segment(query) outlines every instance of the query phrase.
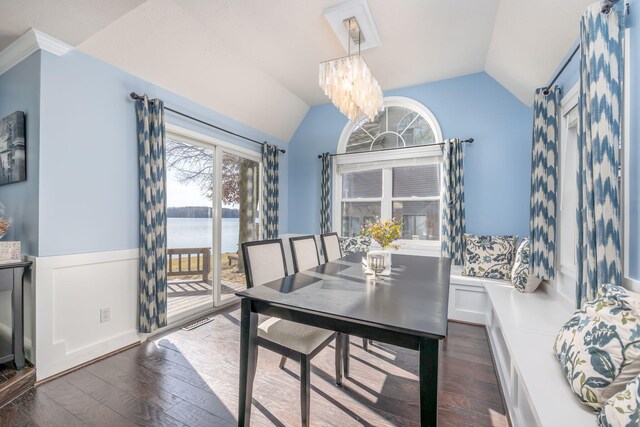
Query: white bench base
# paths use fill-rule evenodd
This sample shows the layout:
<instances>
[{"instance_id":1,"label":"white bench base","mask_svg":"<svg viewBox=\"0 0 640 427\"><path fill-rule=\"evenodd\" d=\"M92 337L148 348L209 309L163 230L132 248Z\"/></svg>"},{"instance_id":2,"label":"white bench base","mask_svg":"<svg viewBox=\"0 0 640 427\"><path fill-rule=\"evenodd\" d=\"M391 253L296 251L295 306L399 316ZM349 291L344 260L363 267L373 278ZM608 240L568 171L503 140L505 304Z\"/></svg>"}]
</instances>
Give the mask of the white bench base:
<instances>
[{"instance_id":1,"label":"white bench base","mask_svg":"<svg viewBox=\"0 0 640 427\"><path fill-rule=\"evenodd\" d=\"M475 278L460 275L460 269L453 267L451 278L449 308L449 319L485 325L508 412L514 427L545 426L581 427L597 425L594 413L579 401L570 389L553 354L553 345L556 334L571 315L572 311L556 301L542 289L530 294L523 294L514 289L509 281Z\"/></svg>"}]
</instances>

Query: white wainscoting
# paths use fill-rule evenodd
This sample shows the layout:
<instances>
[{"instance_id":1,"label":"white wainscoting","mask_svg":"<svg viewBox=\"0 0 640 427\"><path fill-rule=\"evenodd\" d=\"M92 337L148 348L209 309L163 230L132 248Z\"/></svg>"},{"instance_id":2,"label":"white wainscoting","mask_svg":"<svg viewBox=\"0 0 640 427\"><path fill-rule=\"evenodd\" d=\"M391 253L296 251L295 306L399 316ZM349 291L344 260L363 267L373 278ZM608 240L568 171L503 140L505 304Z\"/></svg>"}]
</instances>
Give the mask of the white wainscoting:
<instances>
[{"instance_id":1,"label":"white wainscoting","mask_svg":"<svg viewBox=\"0 0 640 427\"><path fill-rule=\"evenodd\" d=\"M38 257L35 261L35 271L37 278L35 289L35 320L36 328L34 361L37 367L37 380L39 381L139 341L145 338L137 333L138 249L48 257ZM101 308L111 308L111 321L100 323Z\"/></svg>"}]
</instances>

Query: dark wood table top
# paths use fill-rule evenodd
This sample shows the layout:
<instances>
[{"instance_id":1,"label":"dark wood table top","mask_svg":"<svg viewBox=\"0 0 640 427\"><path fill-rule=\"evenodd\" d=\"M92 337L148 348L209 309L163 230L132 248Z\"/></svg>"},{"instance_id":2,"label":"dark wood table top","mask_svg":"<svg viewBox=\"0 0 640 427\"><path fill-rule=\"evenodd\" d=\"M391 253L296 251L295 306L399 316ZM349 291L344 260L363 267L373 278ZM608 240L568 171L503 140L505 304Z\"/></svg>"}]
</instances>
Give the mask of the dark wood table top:
<instances>
[{"instance_id":1,"label":"dark wood table top","mask_svg":"<svg viewBox=\"0 0 640 427\"><path fill-rule=\"evenodd\" d=\"M324 264L314 269L307 270L236 294L238 296L282 307L307 311L412 335L441 339L446 337L450 272L450 259L392 254L392 270L390 278L372 280L371 276L365 275L362 264L363 254L352 254L338 260Z\"/></svg>"}]
</instances>

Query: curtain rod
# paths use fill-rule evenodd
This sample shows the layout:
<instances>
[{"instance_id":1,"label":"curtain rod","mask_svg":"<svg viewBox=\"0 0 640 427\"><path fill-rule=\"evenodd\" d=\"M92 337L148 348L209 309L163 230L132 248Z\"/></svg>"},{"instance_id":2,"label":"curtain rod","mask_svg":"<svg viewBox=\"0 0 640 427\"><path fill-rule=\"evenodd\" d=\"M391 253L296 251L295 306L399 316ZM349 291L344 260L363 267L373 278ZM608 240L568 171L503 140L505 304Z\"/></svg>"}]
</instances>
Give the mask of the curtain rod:
<instances>
[{"instance_id":1,"label":"curtain rod","mask_svg":"<svg viewBox=\"0 0 640 427\"><path fill-rule=\"evenodd\" d=\"M425 147L439 145L444 145L445 143L445 142L429 144L421 145L417 145L406 147L399 147L381 150L374 151L375 153L390 151L400 150L419 147ZM342 153L330 154L330 157L334 157L339 156L350 154L359 154L364 152L351 152L349 153ZM474 142L474 138L467 138L469 139L459 141L463 143L468 143L470 144ZM318 155L319 160L323 155Z\"/></svg>"},{"instance_id":2,"label":"curtain rod","mask_svg":"<svg viewBox=\"0 0 640 427\"><path fill-rule=\"evenodd\" d=\"M543 90L543 94L545 95L549 95L550 91L550 87L551 89L557 80L562 74L571 62L575 56L576 54L580 49L580 44L578 44L570 56L566 61L561 68L555 75L550 84Z\"/></svg>"},{"instance_id":3,"label":"curtain rod","mask_svg":"<svg viewBox=\"0 0 640 427\"><path fill-rule=\"evenodd\" d=\"M266 141L262 142L236 133L231 131L207 122L202 120L171 108L165 106L164 109L186 118L213 128L226 133L237 137L263 146L268 143ZM130 97L135 100L143 99L143 97L134 92L130 92ZM282 154L286 153L286 150L279 148L278 149Z\"/></svg>"},{"instance_id":4,"label":"curtain rod","mask_svg":"<svg viewBox=\"0 0 640 427\"><path fill-rule=\"evenodd\" d=\"M563 65L560 70L556 73L551 82L543 91L544 96L550 94L550 90L571 62L577 53L580 49L580 42L578 44L570 56ZM608 14L610 13L612 8L619 0L602 0L601 13ZM630 13L630 4L626 2L625 7L625 13L628 14Z\"/></svg>"}]
</instances>

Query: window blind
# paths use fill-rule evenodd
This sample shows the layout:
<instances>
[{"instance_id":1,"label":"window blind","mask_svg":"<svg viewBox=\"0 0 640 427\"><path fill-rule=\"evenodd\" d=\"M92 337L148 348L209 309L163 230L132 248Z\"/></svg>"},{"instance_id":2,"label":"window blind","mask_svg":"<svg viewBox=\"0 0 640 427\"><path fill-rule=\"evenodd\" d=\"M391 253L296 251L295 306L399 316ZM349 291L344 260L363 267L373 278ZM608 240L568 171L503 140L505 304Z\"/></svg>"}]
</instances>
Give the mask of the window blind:
<instances>
[{"instance_id":1,"label":"window blind","mask_svg":"<svg viewBox=\"0 0 640 427\"><path fill-rule=\"evenodd\" d=\"M342 176L342 197L346 199L357 198L378 198L382 196L382 171L379 169L375 170L347 173Z\"/></svg>"},{"instance_id":2,"label":"window blind","mask_svg":"<svg viewBox=\"0 0 640 427\"><path fill-rule=\"evenodd\" d=\"M393 168L393 197L438 197L440 194L440 166L432 163L431 165L409 166L397 167Z\"/></svg>"}]
</instances>

